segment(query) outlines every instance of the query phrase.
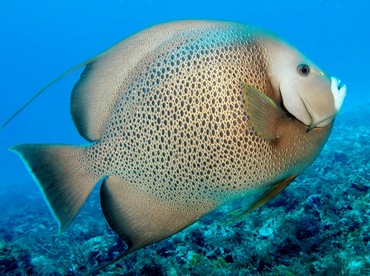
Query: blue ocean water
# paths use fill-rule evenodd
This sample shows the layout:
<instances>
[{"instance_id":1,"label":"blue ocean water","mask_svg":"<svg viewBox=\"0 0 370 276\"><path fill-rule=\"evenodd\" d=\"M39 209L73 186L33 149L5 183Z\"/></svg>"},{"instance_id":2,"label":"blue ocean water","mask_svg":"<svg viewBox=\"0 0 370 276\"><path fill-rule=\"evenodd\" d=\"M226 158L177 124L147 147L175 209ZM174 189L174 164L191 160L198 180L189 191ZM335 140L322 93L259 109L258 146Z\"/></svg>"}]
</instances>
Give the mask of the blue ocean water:
<instances>
[{"instance_id":1,"label":"blue ocean water","mask_svg":"<svg viewBox=\"0 0 370 276\"><path fill-rule=\"evenodd\" d=\"M340 119L348 119L345 114L356 111L357 120L347 120L352 124L368 122L369 118L361 115L364 106L370 104L370 91L367 83L368 77L370 34L370 24L368 20L370 5L367 1L335 0L289 1L272 0L258 1L211 1L207 0L169 1L99 1L95 0L83 1L1 1L0 6L0 28L1 32L0 59L0 85L1 89L0 114L0 123L4 121L37 91L50 81L68 69L93 56L131 34L158 23L182 19L210 19L240 21L272 30L295 46L317 64L326 72L339 78L348 86L347 95ZM41 198L33 201L31 197L40 195L38 188L25 168L18 156L6 149L21 143L52 143L75 144L85 143L75 129L69 114L69 97L71 89L79 76L79 72L75 72L52 87L5 128L0 133L0 207L4 210L12 209L9 221L14 217L15 224L28 220L32 220L32 216L44 216L56 225ZM346 139L345 135L356 136L354 132L346 132L344 126L338 143ZM358 163L369 164L368 157L360 154L356 158ZM3 224L0 228L0 233L5 231L8 226ZM31 215L24 211L29 204ZM53 232L45 232L51 235L56 235L56 227ZM25 234L33 229L25 229ZM353 167L353 171L361 169Z\"/></svg>"}]
</instances>

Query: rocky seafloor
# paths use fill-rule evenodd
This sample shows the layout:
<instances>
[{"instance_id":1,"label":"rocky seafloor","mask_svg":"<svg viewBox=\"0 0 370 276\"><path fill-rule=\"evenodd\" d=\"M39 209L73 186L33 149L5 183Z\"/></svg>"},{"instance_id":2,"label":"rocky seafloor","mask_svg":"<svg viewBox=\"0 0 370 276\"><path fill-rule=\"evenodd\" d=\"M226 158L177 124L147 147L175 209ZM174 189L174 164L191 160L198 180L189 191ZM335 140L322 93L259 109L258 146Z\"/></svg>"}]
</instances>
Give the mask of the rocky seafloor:
<instances>
[{"instance_id":1,"label":"rocky seafloor","mask_svg":"<svg viewBox=\"0 0 370 276\"><path fill-rule=\"evenodd\" d=\"M350 113L342 113L337 120L331 137L317 161L277 197L266 205L250 214L230 224L227 214L244 204L240 201L220 208L174 236L133 253L115 264L98 273L102 275L307 275L370 275L370 129L369 125L370 107L362 107ZM9 188L1 193L0 200L0 275L80 275L87 274L94 268L111 260L125 251L125 245L107 225L100 209L98 189L95 189L75 220L65 233L58 235L58 227L31 178L23 188L16 190Z\"/></svg>"}]
</instances>

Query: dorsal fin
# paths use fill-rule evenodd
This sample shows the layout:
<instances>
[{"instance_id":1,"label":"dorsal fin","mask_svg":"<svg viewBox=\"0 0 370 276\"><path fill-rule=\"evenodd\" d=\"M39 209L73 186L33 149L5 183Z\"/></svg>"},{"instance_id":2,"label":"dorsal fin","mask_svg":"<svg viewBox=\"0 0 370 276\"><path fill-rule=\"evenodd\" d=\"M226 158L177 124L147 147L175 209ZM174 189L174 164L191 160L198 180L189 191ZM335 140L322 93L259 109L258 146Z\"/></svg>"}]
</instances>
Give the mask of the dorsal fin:
<instances>
[{"instance_id":1,"label":"dorsal fin","mask_svg":"<svg viewBox=\"0 0 370 276\"><path fill-rule=\"evenodd\" d=\"M155 58L154 51L161 50L161 46L165 47L175 36L177 37L181 31L187 31L209 26L213 26L220 23L209 21L181 21L169 24L162 24L146 29L123 40L104 52L89 63L73 89L71 101L71 113L75 124L81 136L90 141L99 140L109 119L116 107L117 101L121 99L127 91L128 87L136 75L146 69L145 64Z\"/></svg>"},{"instance_id":2,"label":"dorsal fin","mask_svg":"<svg viewBox=\"0 0 370 276\"><path fill-rule=\"evenodd\" d=\"M71 111L74 122L80 134L87 140L92 141L99 139L113 109L117 101L122 94L124 89L123 85L130 77L130 73L142 58L149 57L150 53L164 43L183 30L194 30L202 28L216 26L222 24L216 21L194 20L189 21L182 21L160 24L142 31L127 38L100 54L72 68L50 82L40 90L26 103L18 110L1 126L1 130L21 112L25 108L52 85L71 73L80 68L86 66L85 71L81 74L81 78L76 84L72 92Z\"/></svg>"},{"instance_id":3,"label":"dorsal fin","mask_svg":"<svg viewBox=\"0 0 370 276\"><path fill-rule=\"evenodd\" d=\"M41 89L35 94L21 107L2 125L0 130L1 130L11 121L29 105L45 91L51 86L63 78L82 67L86 65L92 60L95 58L92 58L81 63L68 70L50 82Z\"/></svg>"}]
</instances>

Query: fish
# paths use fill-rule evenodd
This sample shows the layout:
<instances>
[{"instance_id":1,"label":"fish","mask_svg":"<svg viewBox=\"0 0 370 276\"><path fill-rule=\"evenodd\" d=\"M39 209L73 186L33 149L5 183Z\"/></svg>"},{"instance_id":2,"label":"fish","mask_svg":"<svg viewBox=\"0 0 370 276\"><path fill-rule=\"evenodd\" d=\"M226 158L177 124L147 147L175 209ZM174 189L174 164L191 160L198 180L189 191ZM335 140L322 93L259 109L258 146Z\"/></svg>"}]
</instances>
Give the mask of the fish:
<instances>
[{"instance_id":1,"label":"fish","mask_svg":"<svg viewBox=\"0 0 370 276\"><path fill-rule=\"evenodd\" d=\"M80 67L85 67L71 94L70 108L73 121L80 135L89 142L85 145L23 144L10 148L20 156L38 184L52 213L59 225L59 233L64 232L72 222L96 184L102 180L100 191L101 208L109 225L126 243L128 248L123 256L176 234L220 206L243 197L256 196L255 200L243 213L249 213L275 197L315 161L330 135L336 116L340 110L346 94L346 86L338 79L327 74L290 44L270 31L238 22L202 20L187 20L158 24L128 37L107 50L65 73L59 79Z\"/></svg>"}]
</instances>

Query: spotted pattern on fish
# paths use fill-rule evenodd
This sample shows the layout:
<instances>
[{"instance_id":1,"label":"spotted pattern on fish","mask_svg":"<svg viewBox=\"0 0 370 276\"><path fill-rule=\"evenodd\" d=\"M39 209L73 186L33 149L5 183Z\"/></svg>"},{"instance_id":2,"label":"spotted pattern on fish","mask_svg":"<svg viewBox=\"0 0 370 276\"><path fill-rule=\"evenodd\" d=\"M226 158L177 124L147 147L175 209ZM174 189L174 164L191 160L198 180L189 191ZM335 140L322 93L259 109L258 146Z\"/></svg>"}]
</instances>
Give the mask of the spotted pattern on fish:
<instances>
[{"instance_id":1,"label":"spotted pattern on fish","mask_svg":"<svg viewBox=\"0 0 370 276\"><path fill-rule=\"evenodd\" d=\"M180 21L155 26L138 33L120 42L101 54L82 64L87 65L71 94L71 114L77 130L90 144L78 146L58 145L21 145L11 148L22 157L37 181L62 231L70 225L97 182L103 180L100 190L102 211L110 226L128 244L128 249L122 257L145 246L163 239L183 229L219 206L234 199L258 193L262 194L241 215L253 211L277 195L316 159L330 134L335 116L341 107L346 90L339 80L329 76L289 45L270 32L239 23L211 21ZM57 78L46 87L61 79ZM62 76L75 70L77 66Z\"/></svg>"}]
</instances>

